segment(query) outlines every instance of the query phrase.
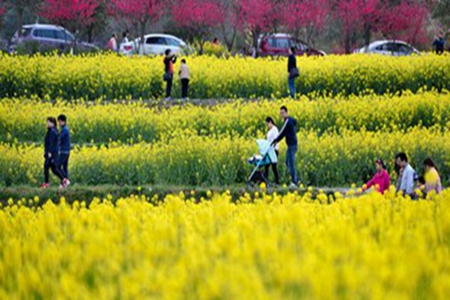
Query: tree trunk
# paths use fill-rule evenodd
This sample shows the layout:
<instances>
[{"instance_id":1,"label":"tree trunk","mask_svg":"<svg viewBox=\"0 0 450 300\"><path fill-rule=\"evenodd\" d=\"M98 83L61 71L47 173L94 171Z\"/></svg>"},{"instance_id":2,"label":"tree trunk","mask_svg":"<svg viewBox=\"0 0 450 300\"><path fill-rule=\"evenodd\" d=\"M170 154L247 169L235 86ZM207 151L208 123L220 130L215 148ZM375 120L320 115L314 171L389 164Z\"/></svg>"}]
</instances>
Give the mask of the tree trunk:
<instances>
[{"instance_id":1,"label":"tree trunk","mask_svg":"<svg viewBox=\"0 0 450 300\"><path fill-rule=\"evenodd\" d=\"M146 21L141 21L140 24L140 36L139 51L139 55L145 55L145 48L144 50L145 41L144 39L146 27Z\"/></svg>"},{"instance_id":2,"label":"tree trunk","mask_svg":"<svg viewBox=\"0 0 450 300\"><path fill-rule=\"evenodd\" d=\"M364 45L366 49L364 50L367 51L368 49L368 47L370 43L371 39L372 31L370 26L366 26L364 34Z\"/></svg>"},{"instance_id":3,"label":"tree trunk","mask_svg":"<svg viewBox=\"0 0 450 300\"><path fill-rule=\"evenodd\" d=\"M19 7L16 8L17 18L17 27L18 37L20 37L22 36L23 18L23 8Z\"/></svg>"}]
</instances>

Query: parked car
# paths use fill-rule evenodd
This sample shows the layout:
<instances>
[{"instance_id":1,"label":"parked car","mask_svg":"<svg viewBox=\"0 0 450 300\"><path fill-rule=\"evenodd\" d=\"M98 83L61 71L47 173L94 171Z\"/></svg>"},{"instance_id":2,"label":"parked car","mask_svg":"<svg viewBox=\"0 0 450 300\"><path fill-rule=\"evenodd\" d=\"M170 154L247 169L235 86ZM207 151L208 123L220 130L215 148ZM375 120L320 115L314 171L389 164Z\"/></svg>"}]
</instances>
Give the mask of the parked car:
<instances>
[{"instance_id":1,"label":"parked car","mask_svg":"<svg viewBox=\"0 0 450 300\"><path fill-rule=\"evenodd\" d=\"M416 54L421 54L418 50L413 47L405 42L396 40L384 40L382 41L376 41L372 43L367 46L361 48L354 51L356 53L369 53L385 55L398 56L406 56Z\"/></svg>"},{"instance_id":2,"label":"parked car","mask_svg":"<svg viewBox=\"0 0 450 300\"><path fill-rule=\"evenodd\" d=\"M260 56L289 56L289 47L296 47L298 55L317 56L323 56L327 54L325 52L311 47L306 43L300 40L295 38L288 34L273 34L261 36L258 42L258 52Z\"/></svg>"},{"instance_id":3,"label":"parked car","mask_svg":"<svg viewBox=\"0 0 450 300\"><path fill-rule=\"evenodd\" d=\"M11 39L11 47L13 51L22 44L36 44L37 48L37 51L42 50L49 50L56 49L66 51L69 49L74 48L80 51L85 52L98 50L98 48L91 44L77 41L73 35L61 26L41 24L35 24L31 25L24 25L22 28L22 34L20 38L17 31Z\"/></svg>"},{"instance_id":4,"label":"parked car","mask_svg":"<svg viewBox=\"0 0 450 300\"><path fill-rule=\"evenodd\" d=\"M144 50L143 54L148 55L162 55L168 49L177 54L191 51L190 47L182 40L172 35L162 34L149 34L144 36ZM140 42L140 38L138 38L133 41L126 43L121 43L119 49L120 54L129 55L137 54L138 52Z\"/></svg>"}]
</instances>

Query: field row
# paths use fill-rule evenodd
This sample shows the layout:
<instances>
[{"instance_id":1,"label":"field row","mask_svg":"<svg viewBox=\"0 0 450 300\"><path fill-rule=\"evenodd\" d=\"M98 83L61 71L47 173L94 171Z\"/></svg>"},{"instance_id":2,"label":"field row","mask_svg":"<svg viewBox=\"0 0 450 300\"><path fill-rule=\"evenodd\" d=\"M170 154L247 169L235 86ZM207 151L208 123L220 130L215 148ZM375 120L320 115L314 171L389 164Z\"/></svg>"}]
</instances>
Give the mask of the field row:
<instances>
[{"instance_id":1,"label":"field row","mask_svg":"<svg viewBox=\"0 0 450 300\"><path fill-rule=\"evenodd\" d=\"M0 55L0 97L11 97L36 95L42 98L55 99L59 97L66 99L143 99L159 98L163 93L163 63L161 57L121 57L116 55L70 56L27 57ZM380 94L409 90L415 92L421 89L450 89L450 60L447 54L440 56L428 54L419 56L405 57L372 56L364 55L315 57L311 58L303 57L298 59L300 77L297 83L298 92L305 94L347 95L373 92ZM287 95L287 59L277 59L219 58L218 57L188 57L188 64L191 70L191 80L190 97L198 99L251 98L255 97L278 98ZM180 84L175 76L174 97L180 97ZM179 69L178 62L174 68Z\"/></svg>"},{"instance_id":2,"label":"field row","mask_svg":"<svg viewBox=\"0 0 450 300\"><path fill-rule=\"evenodd\" d=\"M327 195L318 195L319 200L312 204L308 195L261 195L255 199L255 205L246 205L250 200L249 195L242 195L239 206L232 203L228 193L212 196L212 200L194 204L189 195L168 195L160 206L149 204L150 198L132 197L119 199L114 206L109 200L94 199L88 210L82 200L70 206L65 204L57 206L50 202L38 209L32 205L37 199L23 200L31 208L21 205L12 205L0 210L1 239L0 274L2 281L0 295L1 299L51 299L55 298L78 299L111 299L119 295L121 299L330 299L334 298L379 299L447 299L450 289L450 262L448 255L450 248L450 194L445 192L433 201L408 201L391 193L384 197L375 193L352 200L339 200L329 205L319 205L320 201L327 201Z\"/></svg>"},{"instance_id":3,"label":"field row","mask_svg":"<svg viewBox=\"0 0 450 300\"><path fill-rule=\"evenodd\" d=\"M161 140L169 140L178 134L217 137L229 136L233 137L240 136L250 138L263 137L266 130L265 118L271 115L281 129L282 122L279 116L279 107L286 104L292 116L298 120L298 130L313 131L320 135L324 133L340 133L348 130L387 131L405 131L412 127L439 127L443 129L450 128L450 93L425 92L417 94L405 94L401 96L352 96L348 99L332 98L318 98L311 101L304 96L299 102L286 99L273 101L263 100L255 102L236 102L204 107L191 105L175 106L166 109L152 108L144 103L124 103L120 104L75 102L71 103L62 101L55 104L42 102L36 100L6 99L0 100L0 141L16 141L42 143L46 130L44 124L47 116L57 116L62 113L67 114L72 135L72 142L76 144L95 143L107 143L111 141L121 141L125 143L150 142Z\"/></svg>"},{"instance_id":4,"label":"field row","mask_svg":"<svg viewBox=\"0 0 450 300\"><path fill-rule=\"evenodd\" d=\"M194 185L202 186L215 185L232 185L238 183L244 183L251 169L246 163L246 159L258 151L255 140L244 138L210 138L194 136L187 136L180 134L171 140L149 144L142 143L131 146L110 144L99 148L77 147L72 153L70 159L70 177L72 181L81 184L116 184L120 185L159 184ZM376 158L382 158L387 162L392 178L396 177L393 168L393 158L398 151L406 151L420 175L422 168L422 161L429 155L438 163L444 185L450 182L450 161L447 156L450 151L450 132L414 128L406 133L397 131L389 132L345 132L340 135L326 134L319 137L313 132L299 132L299 150L296 157L300 180L305 184L317 186L346 186L368 180L375 172L374 165ZM43 148L32 146L13 146L2 144L0 150L0 185L18 185L22 184L37 185L42 181ZM281 143L280 169L283 181L287 182L284 160L285 144Z\"/></svg>"}]
</instances>

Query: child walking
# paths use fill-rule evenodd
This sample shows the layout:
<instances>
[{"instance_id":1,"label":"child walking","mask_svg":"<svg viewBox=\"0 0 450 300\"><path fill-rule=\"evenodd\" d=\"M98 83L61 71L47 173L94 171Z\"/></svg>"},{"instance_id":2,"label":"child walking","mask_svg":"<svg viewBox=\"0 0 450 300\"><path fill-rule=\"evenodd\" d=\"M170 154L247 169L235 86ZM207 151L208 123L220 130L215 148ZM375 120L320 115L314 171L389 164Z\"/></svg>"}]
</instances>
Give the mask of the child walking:
<instances>
[{"instance_id":1,"label":"child walking","mask_svg":"<svg viewBox=\"0 0 450 300\"><path fill-rule=\"evenodd\" d=\"M58 157L58 138L57 123L55 117L47 117L47 132L45 138L45 146L44 159L45 157L44 166L44 170L45 182L41 186L41 188L46 188L50 187L49 180L49 170L51 169L54 174L60 179L62 186L64 178L57 167Z\"/></svg>"},{"instance_id":2,"label":"child walking","mask_svg":"<svg viewBox=\"0 0 450 300\"><path fill-rule=\"evenodd\" d=\"M184 58L183 60L182 58L181 62L179 74L180 79L181 83L181 89L182 99L185 100L188 98L188 94L190 75L189 69Z\"/></svg>"}]
</instances>

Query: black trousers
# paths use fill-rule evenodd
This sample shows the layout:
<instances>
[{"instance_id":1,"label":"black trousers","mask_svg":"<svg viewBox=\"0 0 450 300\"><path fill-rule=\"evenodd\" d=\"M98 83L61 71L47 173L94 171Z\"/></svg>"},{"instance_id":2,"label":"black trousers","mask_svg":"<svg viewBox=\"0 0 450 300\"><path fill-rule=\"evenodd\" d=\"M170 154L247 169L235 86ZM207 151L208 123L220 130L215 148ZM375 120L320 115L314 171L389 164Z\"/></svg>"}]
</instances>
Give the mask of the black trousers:
<instances>
[{"instance_id":1,"label":"black trousers","mask_svg":"<svg viewBox=\"0 0 450 300\"><path fill-rule=\"evenodd\" d=\"M181 89L182 99L184 99L188 97L189 81L189 79L181 79L181 87L182 85Z\"/></svg>"},{"instance_id":2,"label":"black trousers","mask_svg":"<svg viewBox=\"0 0 450 300\"><path fill-rule=\"evenodd\" d=\"M45 161L44 165L44 169L45 183L49 183L49 170L51 169L53 173L54 174L62 181L64 178L61 173L59 169L58 169L54 159L48 158Z\"/></svg>"},{"instance_id":3,"label":"black trousers","mask_svg":"<svg viewBox=\"0 0 450 300\"><path fill-rule=\"evenodd\" d=\"M68 163L70 154L60 154L58 160L57 168L58 168L61 174L64 178L69 178L68 169Z\"/></svg>"},{"instance_id":4,"label":"black trousers","mask_svg":"<svg viewBox=\"0 0 450 300\"><path fill-rule=\"evenodd\" d=\"M265 172L264 174L267 179L268 179L269 173L269 168L271 165L275 178L275 183L278 184L279 184L279 176L277 168L277 163L273 163L269 165L266 165L265 168ZM279 151L277 150L274 150L278 158L279 155Z\"/></svg>"},{"instance_id":5,"label":"black trousers","mask_svg":"<svg viewBox=\"0 0 450 300\"><path fill-rule=\"evenodd\" d=\"M166 81L166 96L167 98L171 96L171 92L173 83L173 76L171 76L171 78Z\"/></svg>"}]
</instances>

